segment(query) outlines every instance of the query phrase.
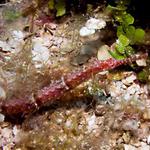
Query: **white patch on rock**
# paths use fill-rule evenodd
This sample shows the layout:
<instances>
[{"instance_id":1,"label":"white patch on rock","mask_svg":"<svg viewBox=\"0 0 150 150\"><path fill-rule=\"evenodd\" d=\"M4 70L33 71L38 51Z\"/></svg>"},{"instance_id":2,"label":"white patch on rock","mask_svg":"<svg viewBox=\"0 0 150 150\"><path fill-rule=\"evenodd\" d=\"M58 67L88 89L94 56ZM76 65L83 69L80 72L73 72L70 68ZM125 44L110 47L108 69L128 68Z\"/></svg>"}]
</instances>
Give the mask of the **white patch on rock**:
<instances>
[{"instance_id":1,"label":"white patch on rock","mask_svg":"<svg viewBox=\"0 0 150 150\"><path fill-rule=\"evenodd\" d=\"M88 125L87 128L90 132L91 131L95 128L96 124L96 117L94 113L93 115L88 117L87 120Z\"/></svg>"},{"instance_id":2,"label":"white patch on rock","mask_svg":"<svg viewBox=\"0 0 150 150\"><path fill-rule=\"evenodd\" d=\"M110 84L107 88L107 92L109 93L111 97L117 99L117 100L122 99L126 100L127 101L133 99L147 99L148 90L148 86L146 85L144 86L134 82L137 78L136 75L132 74L130 76L125 78L120 81L114 81L110 82Z\"/></svg>"},{"instance_id":3,"label":"white patch on rock","mask_svg":"<svg viewBox=\"0 0 150 150\"><path fill-rule=\"evenodd\" d=\"M5 99L6 97L6 93L4 89L4 87L3 89L0 85L0 99Z\"/></svg>"},{"instance_id":4,"label":"white patch on rock","mask_svg":"<svg viewBox=\"0 0 150 150\"><path fill-rule=\"evenodd\" d=\"M3 122L5 118L5 116L4 115L0 113L0 122Z\"/></svg>"},{"instance_id":5,"label":"white patch on rock","mask_svg":"<svg viewBox=\"0 0 150 150\"><path fill-rule=\"evenodd\" d=\"M94 18L90 18L86 23L85 26L89 29L101 29L105 27L106 25L106 23L102 18L98 19Z\"/></svg>"},{"instance_id":6,"label":"white patch on rock","mask_svg":"<svg viewBox=\"0 0 150 150\"><path fill-rule=\"evenodd\" d=\"M147 144L149 144L150 146L150 134L147 138Z\"/></svg>"},{"instance_id":7,"label":"white patch on rock","mask_svg":"<svg viewBox=\"0 0 150 150\"><path fill-rule=\"evenodd\" d=\"M47 43L48 45L47 41L43 41L43 39L41 38L36 38L34 39L33 40L33 51L32 49L33 61L37 62L36 63L36 67L38 67L36 68L41 67L42 64L48 62L49 58L50 55L49 50L47 47Z\"/></svg>"},{"instance_id":8,"label":"white patch on rock","mask_svg":"<svg viewBox=\"0 0 150 150\"><path fill-rule=\"evenodd\" d=\"M133 73L132 75L122 80L122 82L126 85L131 85L129 84L133 83L133 80L134 82L137 78Z\"/></svg>"},{"instance_id":9,"label":"white patch on rock","mask_svg":"<svg viewBox=\"0 0 150 150\"><path fill-rule=\"evenodd\" d=\"M22 40L23 40L24 36L23 32L19 30L14 30L12 33L12 35L14 39L19 41Z\"/></svg>"},{"instance_id":10,"label":"white patch on rock","mask_svg":"<svg viewBox=\"0 0 150 150\"><path fill-rule=\"evenodd\" d=\"M99 30L105 27L106 25L105 19L104 21L101 17L101 19L91 18L88 20L87 21L84 27L81 28L79 34L80 32L80 36L88 36L94 34L96 30Z\"/></svg>"},{"instance_id":11,"label":"white patch on rock","mask_svg":"<svg viewBox=\"0 0 150 150\"><path fill-rule=\"evenodd\" d=\"M20 134L21 130L17 128L19 127L16 126L16 124L13 128L14 141L17 142L21 141L20 140Z\"/></svg>"},{"instance_id":12,"label":"white patch on rock","mask_svg":"<svg viewBox=\"0 0 150 150\"><path fill-rule=\"evenodd\" d=\"M11 49L9 45L7 45L9 44L3 41L0 41L0 46L3 50L4 51L10 51Z\"/></svg>"},{"instance_id":13,"label":"white patch on rock","mask_svg":"<svg viewBox=\"0 0 150 150\"><path fill-rule=\"evenodd\" d=\"M133 146L128 144L124 144L124 150L137 150L137 148Z\"/></svg>"},{"instance_id":14,"label":"white patch on rock","mask_svg":"<svg viewBox=\"0 0 150 150\"><path fill-rule=\"evenodd\" d=\"M86 27L82 27L80 30L80 36L87 36L91 35L95 33L95 30L93 29L89 29Z\"/></svg>"},{"instance_id":15,"label":"white patch on rock","mask_svg":"<svg viewBox=\"0 0 150 150\"><path fill-rule=\"evenodd\" d=\"M67 128L71 128L72 125L72 121L71 120L67 120L65 124L65 125Z\"/></svg>"},{"instance_id":16,"label":"white patch on rock","mask_svg":"<svg viewBox=\"0 0 150 150\"><path fill-rule=\"evenodd\" d=\"M146 142L141 142L141 148L140 146L141 150L150 150L150 146L145 143Z\"/></svg>"},{"instance_id":17,"label":"white patch on rock","mask_svg":"<svg viewBox=\"0 0 150 150\"><path fill-rule=\"evenodd\" d=\"M136 120L132 119L129 119L125 121L124 122L122 126L123 129L127 131L135 131L139 128L140 122Z\"/></svg>"}]
</instances>

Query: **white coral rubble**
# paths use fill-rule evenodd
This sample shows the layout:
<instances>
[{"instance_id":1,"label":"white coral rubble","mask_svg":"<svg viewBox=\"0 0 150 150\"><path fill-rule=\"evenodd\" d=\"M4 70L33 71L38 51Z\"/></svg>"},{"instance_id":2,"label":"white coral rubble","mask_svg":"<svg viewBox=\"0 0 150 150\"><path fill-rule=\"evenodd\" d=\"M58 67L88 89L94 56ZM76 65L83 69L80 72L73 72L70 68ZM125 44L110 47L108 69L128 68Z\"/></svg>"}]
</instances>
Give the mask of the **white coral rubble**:
<instances>
[{"instance_id":1,"label":"white coral rubble","mask_svg":"<svg viewBox=\"0 0 150 150\"><path fill-rule=\"evenodd\" d=\"M97 29L98 30L99 30L105 27L106 25L105 19L104 21L102 18L98 19L94 18L90 18L86 23L85 26L80 29L80 36L88 36L95 33Z\"/></svg>"}]
</instances>

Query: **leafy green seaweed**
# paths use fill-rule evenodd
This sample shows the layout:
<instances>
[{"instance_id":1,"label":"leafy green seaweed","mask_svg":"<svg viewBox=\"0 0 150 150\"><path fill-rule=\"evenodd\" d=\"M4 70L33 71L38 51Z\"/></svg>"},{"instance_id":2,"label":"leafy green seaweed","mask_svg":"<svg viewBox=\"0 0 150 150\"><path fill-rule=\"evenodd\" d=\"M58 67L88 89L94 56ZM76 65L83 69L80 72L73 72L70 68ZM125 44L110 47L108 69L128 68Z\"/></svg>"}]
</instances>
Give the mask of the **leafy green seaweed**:
<instances>
[{"instance_id":1,"label":"leafy green seaweed","mask_svg":"<svg viewBox=\"0 0 150 150\"><path fill-rule=\"evenodd\" d=\"M51 10L56 10L56 17L58 17L63 16L66 12L66 7L65 0L53 1L55 0L49 0L48 4L48 8Z\"/></svg>"},{"instance_id":2,"label":"leafy green seaweed","mask_svg":"<svg viewBox=\"0 0 150 150\"><path fill-rule=\"evenodd\" d=\"M129 13L127 13L127 6L129 3L129 1L126 1L120 0L116 2L116 6L115 7L110 5L109 4L107 8L111 11L111 12L114 19L114 23L118 24L117 25L117 35L118 39L115 45L115 49L112 53L112 50L110 53L114 58L118 59L125 58L128 56L132 55L135 51L132 46L138 44L142 43L144 39L145 33L145 32L143 29L139 28L135 28L133 24L134 24L134 17Z\"/></svg>"}]
</instances>

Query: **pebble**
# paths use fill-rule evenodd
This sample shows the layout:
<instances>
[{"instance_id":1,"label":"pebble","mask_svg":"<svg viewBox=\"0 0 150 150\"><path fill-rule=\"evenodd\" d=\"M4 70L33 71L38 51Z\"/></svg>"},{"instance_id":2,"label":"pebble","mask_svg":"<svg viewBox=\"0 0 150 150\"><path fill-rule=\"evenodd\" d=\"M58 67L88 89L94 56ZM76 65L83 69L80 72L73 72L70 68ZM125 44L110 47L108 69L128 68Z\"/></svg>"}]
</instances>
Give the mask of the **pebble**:
<instances>
[{"instance_id":1,"label":"pebble","mask_svg":"<svg viewBox=\"0 0 150 150\"><path fill-rule=\"evenodd\" d=\"M127 131L134 131L132 130L136 131L139 127L139 121L138 121L134 119L127 119L129 120L125 120L122 126L123 129Z\"/></svg>"},{"instance_id":2,"label":"pebble","mask_svg":"<svg viewBox=\"0 0 150 150\"><path fill-rule=\"evenodd\" d=\"M98 60L106 60L110 58L112 58L112 57L108 51L109 50L109 46L105 45L103 45L103 47L102 45L98 51L97 56Z\"/></svg>"},{"instance_id":3,"label":"pebble","mask_svg":"<svg viewBox=\"0 0 150 150\"><path fill-rule=\"evenodd\" d=\"M136 60L137 65L140 66L146 66L147 64L146 65L146 60L144 59L139 59L141 60Z\"/></svg>"},{"instance_id":4,"label":"pebble","mask_svg":"<svg viewBox=\"0 0 150 150\"><path fill-rule=\"evenodd\" d=\"M134 79L135 81L137 77L133 74L132 75L124 79L122 79L123 84L127 85L131 85L129 84L133 83Z\"/></svg>"}]
</instances>

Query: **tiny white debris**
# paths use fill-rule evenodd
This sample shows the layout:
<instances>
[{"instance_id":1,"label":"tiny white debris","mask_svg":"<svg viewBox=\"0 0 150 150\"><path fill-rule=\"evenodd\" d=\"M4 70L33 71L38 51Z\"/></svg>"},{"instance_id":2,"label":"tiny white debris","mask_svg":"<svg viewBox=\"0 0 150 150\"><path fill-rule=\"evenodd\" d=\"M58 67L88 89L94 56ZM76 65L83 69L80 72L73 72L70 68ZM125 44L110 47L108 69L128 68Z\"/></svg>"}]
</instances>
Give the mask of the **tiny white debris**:
<instances>
[{"instance_id":1,"label":"tiny white debris","mask_svg":"<svg viewBox=\"0 0 150 150\"><path fill-rule=\"evenodd\" d=\"M55 30L57 28L57 24L53 23L49 23L45 26L48 26L50 29Z\"/></svg>"},{"instance_id":2,"label":"tiny white debris","mask_svg":"<svg viewBox=\"0 0 150 150\"><path fill-rule=\"evenodd\" d=\"M33 48L32 53L33 57L33 61L35 61L37 69L39 66L40 68L43 63L47 63L49 59L50 54L49 51L49 50L47 46L45 46L45 44L47 45L47 40L46 43L40 38L35 38L37 39L33 39Z\"/></svg>"},{"instance_id":3,"label":"tiny white debris","mask_svg":"<svg viewBox=\"0 0 150 150\"><path fill-rule=\"evenodd\" d=\"M86 27L82 27L80 30L80 36L88 36L95 33L95 30L93 29L89 29Z\"/></svg>"},{"instance_id":4,"label":"tiny white debris","mask_svg":"<svg viewBox=\"0 0 150 150\"><path fill-rule=\"evenodd\" d=\"M38 63L38 61L43 62L44 62L48 61L49 57L49 52L48 48L37 43L34 45L34 47L32 53L34 57L33 56L33 60L37 61Z\"/></svg>"},{"instance_id":5,"label":"tiny white debris","mask_svg":"<svg viewBox=\"0 0 150 150\"><path fill-rule=\"evenodd\" d=\"M147 144L150 145L150 134L147 138Z\"/></svg>"},{"instance_id":6,"label":"tiny white debris","mask_svg":"<svg viewBox=\"0 0 150 150\"><path fill-rule=\"evenodd\" d=\"M141 60L136 60L137 65L140 66L146 66L146 60L144 59L139 59Z\"/></svg>"},{"instance_id":7,"label":"tiny white debris","mask_svg":"<svg viewBox=\"0 0 150 150\"><path fill-rule=\"evenodd\" d=\"M9 44L3 41L0 41L0 46L3 50L3 51L7 50L5 51L10 51L11 49L9 45L7 45Z\"/></svg>"},{"instance_id":8,"label":"tiny white debris","mask_svg":"<svg viewBox=\"0 0 150 150\"><path fill-rule=\"evenodd\" d=\"M5 99L6 97L6 93L4 89L4 87L3 89L0 85L0 99Z\"/></svg>"},{"instance_id":9,"label":"tiny white debris","mask_svg":"<svg viewBox=\"0 0 150 150\"><path fill-rule=\"evenodd\" d=\"M65 124L65 125L67 128L71 128L72 122L71 120L67 120Z\"/></svg>"},{"instance_id":10,"label":"tiny white debris","mask_svg":"<svg viewBox=\"0 0 150 150\"><path fill-rule=\"evenodd\" d=\"M5 128L1 130L1 133L4 139L10 140L12 137L12 129L6 128Z\"/></svg>"},{"instance_id":11,"label":"tiny white debris","mask_svg":"<svg viewBox=\"0 0 150 150\"><path fill-rule=\"evenodd\" d=\"M131 145L125 144L124 145L124 149L127 150L137 150L137 148Z\"/></svg>"},{"instance_id":12,"label":"tiny white debris","mask_svg":"<svg viewBox=\"0 0 150 150\"><path fill-rule=\"evenodd\" d=\"M87 119L88 127L87 127L89 131L91 131L95 128L96 122L96 117L94 113L93 115L88 118Z\"/></svg>"},{"instance_id":13,"label":"tiny white debris","mask_svg":"<svg viewBox=\"0 0 150 150\"><path fill-rule=\"evenodd\" d=\"M64 121L62 119L58 118L57 121L58 124L60 124Z\"/></svg>"},{"instance_id":14,"label":"tiny white debris","mask_svg":"<svg viewBox=\"0 0 150 150\"><path fill-rule=\"evenodd\" d=\"M22 31L18 30L14 30L12 33L13 38L16 40L22 40L24 37L24 35Z\"/></svg>"},{"instance_id":15,"label":"tiny white debris","mask_svg":"<svg viewBox=\"0 0 150 150\"><path fill-rule=\"evenodd\" d=\"M19 142L21 138L20 136L21 134L20 135L21 130L15 125L13 128L12 133L13 131L14 138L14 142Z\"/></svg>"},{"instance_id":16,"label":"tiny white debris","mask_svg":"<svg viewBox=\"0 0 150 150\"><path fill-rule=\"evenodd\" d=\"M121 89L120 91L121 87L119 87L122 85L119 84L115 85L117 84L115 82L111 82L113 83L108 87L109 92L112 98L113 97L119 97L117 96L121 95ZM119 85L118 87L117 85Z\"/></svg>"},{"instance_id":17,"label":"tiny white debris","mask_svg":"<svg viewBox=\"0 0 150 150\"><path fill-rule=\"evenodd\" d=\"M130 100L131 99L131 95L128 93L127 92L124 96L125 101L126 100Z\"/></svg>"},{"instance_id":18,"label":"tiny white debris","mask_svg":"<svg viewBox=\"0 0 150 150\"><path fill-rule=\"evenodd\" d=\"M135 94L136 90L133 86L131 86L127 89L127 93L132 95Z\"/></svg>"},{"instance_id":19,"label":"tiny white debris","mask_svg":"<svg viewBox=\"0 0 150 150\"><path fill-rule=\"evenodd\" d=\"M122 82L126 85L131 85L129 84L133 83L134 79L135 81L137 77L133 74L131 76L127 77L127 78L122 80Z\"/></svg>"},{"instance_id":20,"label":"tiny white debris","mask_svg":"<svg viewBox=\"0 0 150 150\"><path fill-rule=\"evenodd\" d=\"M17 128L16 124L13 128L13 133L15 136L21 131Z\"/></svg>"},{"instance_id":21,"label":"tiny white debris","mask_svg":"<svg viewBox=\"0 0 150 150\"><path fill-rule=\"evenodd\" d=\"M0 113L0 122L3 122L5 118L5 116L4 115Z\"/></svg>"},{"instance_id":22,"label":"tiny white debris","mask_svg":"<svg viewBox=\"0 0 150 150\"><path fill-rule=\"evenodd\" d=\"M103 72L99 72L98 74L103 75L108 74L108 71L101 71Z\"/></svg>"},{"instance_id":23,"label":"tiny white debris","mask_svg":"<svg viewBox=\"0 0 150 150\"><path fill-rule=\"evenodd\" d=\"M98 19L94 18L90 18L86 23L85 26L89 29L101 29L105 27L106 25L106 23L102 18Z\"/></svg>"},{"instance_id":24,"label":"tiny white debris","mask_svg":"<svg viewBox=\"0 0 150 150\"><path fill-rule=\"evenodd\" d=\"M116 44L120 44L118 43L120 42L118 38L116 41Z\"/></svg>"}]
</instances>

